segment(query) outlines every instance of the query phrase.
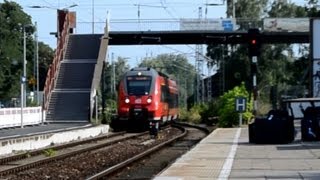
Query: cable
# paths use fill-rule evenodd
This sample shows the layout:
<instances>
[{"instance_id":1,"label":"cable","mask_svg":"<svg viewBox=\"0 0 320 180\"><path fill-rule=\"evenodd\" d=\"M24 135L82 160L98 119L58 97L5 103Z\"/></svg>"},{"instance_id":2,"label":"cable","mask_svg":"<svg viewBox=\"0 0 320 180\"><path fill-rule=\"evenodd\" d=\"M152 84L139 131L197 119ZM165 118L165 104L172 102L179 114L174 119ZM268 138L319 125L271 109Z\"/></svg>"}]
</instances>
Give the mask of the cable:
<instances>
[{"instance_id":1,"label":"cable","mask_svg":"<svg viewBox=\"0 0 320 180\"><path fill-rule=\"evenodd\" d=\"M194 53L191 52L187 53L177 49L170 47L166 45L161 45L161 46L174 51L177 53L184 54L189 54L194 57L195 57Z\"/></svg>"},{"instance_id":2,"label":"cable","mask_svg":"<svg viewBox=\"0 0 320 180\"><path fill-rule=\"evenodd\" d=\"M163 9L173 18L175 19L179 19L177 18L166 8ZM212 61L212 59L206 56L201 53L200 56L201 56L205 59L209 61ZM195 51L197 50L189 45L186 46L190 48L194 51ZM160 2L162 5L163 7L164 5L164 4L163 0L160 0Z\"/></svg>"},{"instance_id":3,"label":"cable","mask_svg":"<svg viewBox=\"0 0 320 180\"><path fill-rule=\"evenodd\" d=\"M196 55L195 54L191 52L192 53L186 53L171 47L169 47L165 45L160 45L162 46L169 49L174 50L174 51L179 53L182 54L191 54L188 56L194 57L192 58L196 58ZM210 67L211 70L208 70L208 74L210 71L212 71L216 70L215 71L217 70L213 68L215 67L214 66ZM212 61L212 59L206 56L203 56L209 61L207 62ZM208 67L208 64L207 65Z\"/></svg>"},{"instance_id":4,"label":"cable","mask_svg":"<svg viewBox=\"0 0 320 180\"><path fill-rule=\"evenodd\" d=\"M46 0L40 0L51 6L52 6L54 5L50 3Z\"/></svg>"}]
</instances>

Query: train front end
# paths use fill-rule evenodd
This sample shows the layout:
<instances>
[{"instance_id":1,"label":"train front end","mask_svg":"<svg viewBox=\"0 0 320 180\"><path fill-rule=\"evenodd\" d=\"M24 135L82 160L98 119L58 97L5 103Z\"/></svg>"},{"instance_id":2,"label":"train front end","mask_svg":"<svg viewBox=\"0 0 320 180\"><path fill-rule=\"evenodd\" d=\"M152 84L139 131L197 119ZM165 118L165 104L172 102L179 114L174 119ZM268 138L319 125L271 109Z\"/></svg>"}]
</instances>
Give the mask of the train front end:
<instances>
[{"instance_id":1,"label":"train front end","mask_svg":"<svg viewBox=\"0 0 320 180\"><path fill-rule=\"evenodd\" d=\"M114 129L125 129L129 131L144 131L149 129L150 122L155 119L155 113L158 104L157 89L156 90L157 73L155 70L148 68L136 68L129 71L125 74L120 82L118 90L118 116L112 124Z\"/></svg>"}]
</instances>

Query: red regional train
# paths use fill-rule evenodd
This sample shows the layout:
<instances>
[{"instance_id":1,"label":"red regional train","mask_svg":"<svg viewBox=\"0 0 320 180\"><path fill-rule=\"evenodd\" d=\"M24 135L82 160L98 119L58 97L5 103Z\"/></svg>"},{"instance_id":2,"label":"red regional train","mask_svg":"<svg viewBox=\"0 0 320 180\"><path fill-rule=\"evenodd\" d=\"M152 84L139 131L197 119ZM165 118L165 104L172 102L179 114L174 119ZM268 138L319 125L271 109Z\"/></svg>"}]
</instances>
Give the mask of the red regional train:
<instances>
[{"instance_id":1,"label":"red regional train","mask_svg":"<svg viewBox=\"0 0 320 180\"><path fill-rule=\"evenodd\" d=\"M160 126L178 118L178 88L176 82L168 77L168 76L151 68L141 67L134 68L124 74L118 86L118 112L117 117L112 119L111 126L114 130L144 130L157 131L153 133L157 133Z\"/></svg>"}]
</instances>

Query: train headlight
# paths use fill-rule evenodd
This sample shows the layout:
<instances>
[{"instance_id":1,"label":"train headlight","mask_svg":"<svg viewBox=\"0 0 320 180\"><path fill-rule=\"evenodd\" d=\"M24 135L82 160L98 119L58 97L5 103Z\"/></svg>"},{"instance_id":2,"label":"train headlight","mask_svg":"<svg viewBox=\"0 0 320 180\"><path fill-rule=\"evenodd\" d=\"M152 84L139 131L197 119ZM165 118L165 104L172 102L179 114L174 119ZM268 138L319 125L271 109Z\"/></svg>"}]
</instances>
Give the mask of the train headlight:
<instances>
[{"instance_id":1,"label":"train headlight","mask_svg":"<svg viewBox=\"0 0 320 180\"><path fill-rule=\"evenodd\" d=\"M147 103L149 103L149 105L152 101L152 97L150 95L147 99Z\"/></svg>"},{"instance_id":2,"label":"train headlight","mask_svg":"<svg viewBox=\"0 0 320 180\"><path fill-rule=\"evenodd\" d=\"M130 103L130 100L127 96L125 99L125 103L127 104Z\"/></svg>"}]
</instances>

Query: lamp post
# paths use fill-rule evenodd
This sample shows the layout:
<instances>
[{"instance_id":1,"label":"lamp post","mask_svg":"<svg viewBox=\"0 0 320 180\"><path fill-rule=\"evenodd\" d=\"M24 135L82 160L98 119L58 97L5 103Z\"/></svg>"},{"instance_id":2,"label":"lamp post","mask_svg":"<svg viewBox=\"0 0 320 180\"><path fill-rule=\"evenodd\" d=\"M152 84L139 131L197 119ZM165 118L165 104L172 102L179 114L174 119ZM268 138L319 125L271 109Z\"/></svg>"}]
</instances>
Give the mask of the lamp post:
<instances>
[{"instance_id":1,"label":"lamp post","mask_svg":"<svg viewBox=\"0 0 320 180\"><path fill-rule=\"evenodd\" d=\"M26 28L34 27L33 26L32 24L28 24L23 26L23 75L22 75L26 80L27 75L27 71L26 67L27 63L26 56ZM26 85L27 84L23 83L23 92L22 97L23 95L23 99L22 103L25 108L26 106Z\"/></svg>"},{"instance_id":2,"label":"lamp post","mask_svg":"<svg viewBox=\"0 0 320 180\"><path fill-rule=\"evenodd\" d=\"M34 36L34 48L35 46L34 53L35 51L34 55L33 70L33 75L32 82L31 82L33 86L33 92L36 92L37 99L36 100L38 106L39 104L39 72L39 64L38 57L39 59L38 46L38 39L37 26L37 22L35 22L34 29L35 29Z\"/></svg>"},{"instance_id":3,"label":"lamp post","mask_svg":"<svg viewBox=\"0 0 320 180\"><path fill-rule=\"evenodd\" d=\"M36 86L37 88L36 87L37 94L36 92L37 96L37 103L38 107L40 103L39 88L39 52L38 41L38 37L37 22L35 22L35 41L36 47L35 45L36 50L35 48L36 54L35 52L36 56L35 54L36 68Z\"/></svg>"},{"instance_id":4,"label":"lamp post","mask_svg":"<svg viewBox=\"0 0 320 180\"><path fill-rule=\"evenodd\" d=\"M28 24L27 25L23 25L23 75L21 77L21 110L21 128L23 128L23 108L26 107L26 78L27 74L26 67L27 62L26 57L26 28L30 27L34 27L32 25Z\"/></svg>"},{"instance_id":5,"label":"lamp post","mask_svg":"<svg viewBox=\"0 0 320 180\"><path fill-rule=\"evenodd\" d=\"M23 92L24 94L24 87L26 79L24 76L21 76L21 83L20 81L21 85L21 95L20 93L21 99L20 98L21 103L20 101L21 107L21 114L20 112L21 116L21 128L25 127L23 125L23 115L24 103L23 98L24 100Z\"/></svg>"},{"instance_id":6,"label":"lamp post","mask_svg":"<svg viewBox=\"0 0 320 180\"><path fill-rule=\"evenodd\" d=\"M26 77L26 63L27 65L26 56L26 26L23 26L23 74L21 79L22 87L22 95L21 93L22 99L21 103L22 105L20 106L26 107L26 89L25 82L23 81Z\"/></svg>"},{"instance_id":7,"label":"lamp post","mask_svg":"<svg viewBox=\"0 0 320 180\"><path fill-rule=\"evenodd\" d=\"M235 4L237 1L238 0L236 0L232 0L233 5L232 6L232 18L236 19L234 18L236 18L235 9L236 11Z\"/></svg>"}]
</instances>

